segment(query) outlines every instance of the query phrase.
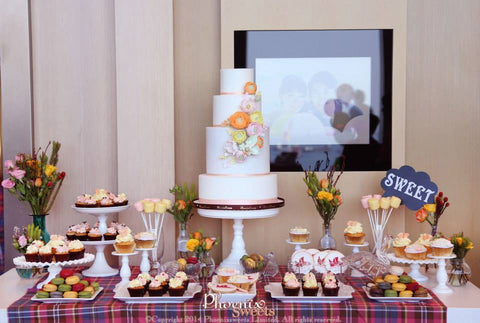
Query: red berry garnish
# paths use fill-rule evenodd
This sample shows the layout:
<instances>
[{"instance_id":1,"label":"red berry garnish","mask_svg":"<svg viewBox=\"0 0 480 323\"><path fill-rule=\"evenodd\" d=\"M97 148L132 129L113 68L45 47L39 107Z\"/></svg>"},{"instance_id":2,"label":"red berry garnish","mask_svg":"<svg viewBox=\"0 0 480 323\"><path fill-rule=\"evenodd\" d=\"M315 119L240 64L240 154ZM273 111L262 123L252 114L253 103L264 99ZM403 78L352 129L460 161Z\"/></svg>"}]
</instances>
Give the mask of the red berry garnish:
<instances>
[{"instance_id":1,"label":"red berry garnish","mask_svg":"<svg viewBox=\"0 0 480 323\"><path fill-rule=\"evenodd\" d=\"M440 192L439 195L441 198L443 196L443 192Z\"/></svg>"},{"instance_id":2,"label":"red berry garnish","mask_svg":"<svg viewBox=\"0 0 480 323\"><path fill-rule=\"evenodd\" d=\"M445 197L444 200L444 202L447 202L448 201L448 197Z\"/></svg>"},{"instance_id":3,"label":"red berry garnish","mask_svg":"<svg viewBox=\"0 0 480 323\"><path fill-rule=\"evenodd\" d=\"M450 205L450 203L446 203L446 207L449 207Z\"/></svg>"}]
</instances>

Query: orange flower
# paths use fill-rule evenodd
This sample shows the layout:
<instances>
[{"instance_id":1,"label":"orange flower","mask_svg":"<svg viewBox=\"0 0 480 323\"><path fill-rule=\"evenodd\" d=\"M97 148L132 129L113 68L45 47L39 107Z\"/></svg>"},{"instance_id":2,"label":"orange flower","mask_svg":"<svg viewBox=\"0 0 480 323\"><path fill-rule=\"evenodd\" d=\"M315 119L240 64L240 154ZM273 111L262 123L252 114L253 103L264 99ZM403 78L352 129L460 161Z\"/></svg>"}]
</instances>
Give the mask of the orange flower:
<instances>
[{"instance_id":1,"label":"orange flower","mask_svg":"<svg viewBox=\"0 0 480 323\"><path fill-rule=\"evenodd\" d=\"M42 185L42 181L41 178L37 177L34 184L36 187L40 187Z\"/></svg>"},{"instance_id":2,"label":"orange flower","mask_svg":"<svg viewBox=\"0 0 480 323\"><path fill-rule=\"evenodd\" d=\"M423 223L426 219L428 215L427 211L423 208L420 208L416 213L416 221L420 223Z\"/></svg>"},{"instance_id":3,"label":"orange flower","mask_svg":"<svg viewBox=\"0 0 480 323\"><path fill-rule=\"evenodd\" d=\"M229 122L231 126L237 129L243 129L247 127L250 122L250 118L248 114L244 112L235 112L234 114L229 117Z\"/></svg>"},{"instance_id":4,"label":"orange flower","mask_svg":"<svg viewBox=\"0 0 480 323\"><path fill-rule=\"evenodd\" d=\"M338 202L337 205L340 205L342 202L341 196L340 195L336 195L335 194L334 199L337 199Z\"/></svg>"},{"instance_id":5,"label":"orange flower","mask_svg":"<svg viewBox=\"0 0 480 323\"><path fill-rule=\"evenodd\" d=\"M213 246L216 240L215 238L206 238L205 241L205 250L210 250Z\"/></svg>"},{"instance_id":6,"label":"orange flower","mask_svg":"<svg viewBox=\"0 0 480 323\"><path fill-rule=\"evenodd\" d=\"M311 196L313 195L311 190L309 189L308 188L307 193L310 197Z\"/></svg>"},{"instance_id":7,"label":"orange flower","mask_svg":"<svg viewBox=\"0 0 480 323\"><path fill-rule=\"evenodd\" d=\"M321 187L324 189L326 189L328 187L329 183L327 179L323 178L320 182Z\"/></svg>"},{"instance_id":8,"label":"orange flower","mask_svg":"<svg viewBox=\"0 0 480 323\"><path fill-rule=\"evenodd\" d=\"M179 200L177 201L178 205L178 210L182 210L186 208L186 204L185 201L181 200Z\"/></svg>"},{"instance_id":9,"label":"orange flower","mask_svg":"<svg viewBox=\"0 0 480 323\"><path fill-rule=\"evenodd\" d=\"M249 94L254 95L256 93L257 89L257 85L253 82L248 82L245 84L244 91L245 92Z\"/></svg>"},{"instance_id":10,"label":"orange flower","mask_svg":"<svg viewBox=\"0 0 480 323\"><path fill-rule=\"evenodd\" d=\"M264 143L264 141L262 137L258 136L257 138L257 142L256 145L261 149L263 147Z\"/></svg>"},{"instance_id":11,"label":"orange flower","mask_svg":"<svg viewBox=\"0 0 480 323\"><path fill-rule=\"evenodd\" d=\"M195 232L192 234L192 238L195 239L200 240L202 238L202 234L201 233L197 231L198 232Z\"/></svg>"}]
</instances>

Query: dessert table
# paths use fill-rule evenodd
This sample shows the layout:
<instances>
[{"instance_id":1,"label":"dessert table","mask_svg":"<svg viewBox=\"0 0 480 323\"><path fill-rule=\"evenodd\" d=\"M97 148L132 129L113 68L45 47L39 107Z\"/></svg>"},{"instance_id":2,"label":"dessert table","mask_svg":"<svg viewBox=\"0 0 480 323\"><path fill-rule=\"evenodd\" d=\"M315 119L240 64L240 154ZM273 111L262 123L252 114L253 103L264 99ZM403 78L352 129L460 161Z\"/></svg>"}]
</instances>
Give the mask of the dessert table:
<instances>
[{"instance_id":1,"label":"dessert table","mask_svg":"<svg viewBox=\"0 0 480 323\"><path fill-rule=\"evenodd\" d=\"M126 304L113 298L113 288L120 280L120 276L102 277L96 279L105 290L95 301L78 304L73 303L59 304L46 304L30 301L35 292L36 281L19 279L13 268L0 277L2 292L0 299L0 322L7 322L7 316L10 322L41 322L55 320L55 322L72 321L72 315L87 321L109 322L132 321L137 320L151 322L198 322L211 321L248 322L252 321L273 322L301 321L306 322L322 322L321 318L329 318L331 322L352 322L375 321L384 322L387 317L393 322L444 322L447 318L448 322L477 322L480 315L480 289L470 283L463 287L454 289L453 294L441 294L434 296L433 300L417 303L379 303L369 300L361 288L367 279L349 277L346 282L355 288L352 299L339 304L314 304L306 303L284 304L272 299L263 287L271 281L280 281L280 275L257 283L257 301L265 300L265 308L274 309L275 317L262 316L258 317L247 316L233 317L231 309L203 308L203 293L184 304ZM428 271L429 282L424 285L432 289L436 284L434 271ZM134 276L139 273L139 267L133 267L132 272ZM287 268L281 266L279 271L283 274ZM204 288L207 282L203 282Z\"/></svg>"}]
</instances>

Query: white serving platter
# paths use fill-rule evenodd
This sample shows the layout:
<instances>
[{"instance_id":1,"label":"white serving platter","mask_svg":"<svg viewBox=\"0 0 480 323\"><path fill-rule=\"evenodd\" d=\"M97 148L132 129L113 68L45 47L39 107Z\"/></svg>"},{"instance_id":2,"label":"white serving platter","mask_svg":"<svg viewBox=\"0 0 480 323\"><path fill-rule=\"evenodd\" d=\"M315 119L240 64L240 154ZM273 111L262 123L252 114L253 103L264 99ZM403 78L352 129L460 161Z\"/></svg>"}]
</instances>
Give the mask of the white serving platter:
<instances>
[{"instance_id":1,"label":"white serving platter","mask_svg":"<svg viewBox=\"0 0 480 323\"><path fill-rule=\"evenodd\" d=\"M148 292L145 297L131 297L127 289L128 283L119 287L115 293L114 298L124 302L128 304L142 304L147 303L152 304L175 303L183 303L192 298L198 293L202 291L202 286L197 283L189 283L188 289L185 292L183 296L177 297L169 296L168 292L161 296L148 296Z\"/></svg>"},{"instance_id":2,"label":"white serving platter","mask_svg":"<svg viewBox=\"0 0 480 323\"><path fill-rule=\"evenodd\" d=\"M352 294L354 290L351 286L342 284L340 286L338 296L323 296L320 288L317 296L303 296L303 292L301 288L298 296L285 296L282 288L281 283L271 283L265 286L265 291L270 293L272 298L280 301L284 303L339 303L348 299L352 299Z\"/></svg>"},{"instance_id":3,"label":"white serving platter","mask_svg":"<svg viewBox=\"0 0 480 323\"><path fill-rule=\"evenodd\" d=\"M82 302L90 301L94 300L103 290L103 287L100 287L92 296L91 298L38 298L35 293L35 295L31 298L32 301L36 301L46 303L61 303Z\"/></svg>"},{"instance_id":4,"label":"white serving platter","mask_svg":"<svg viewBox=\"0 0 480 323\"><path fill-rule=\"evenodd\" d=\"M427 297L379 297L371 296L367 287L364 286L362 287L366 294L369 299L374 300L378 302L419 302L429 300L433 299L429 292Z\"/></svg>"},{"instance_id":5,"label":"white serving platter","mask_svg":"<svg viewBox=\"0 0 480 323\"><path fill-rule=\"evenodd\" d=\"M251 287L248 293L227 293L221 294L219 299L218 300L219 303L223 303L228 302L232 303L245 302L249 300L251 300L255 298L257 294L256 285L256 283L251 285ZM218 281L217 275L213 275L212 278L212 283L217 285ZM212 294L214 294L213 291Z\"/></svg>"}]
</instances>

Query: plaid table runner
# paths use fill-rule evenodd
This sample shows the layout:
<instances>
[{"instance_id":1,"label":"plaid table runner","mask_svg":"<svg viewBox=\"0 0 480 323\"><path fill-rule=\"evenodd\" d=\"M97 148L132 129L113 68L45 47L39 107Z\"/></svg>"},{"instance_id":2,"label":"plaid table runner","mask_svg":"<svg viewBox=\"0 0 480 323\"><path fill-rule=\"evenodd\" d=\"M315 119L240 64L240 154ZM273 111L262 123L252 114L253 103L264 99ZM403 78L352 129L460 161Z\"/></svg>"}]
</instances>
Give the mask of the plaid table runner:
<instances>
[{"instance_id":1,"label":"plaid table runner","mask_svg":"<svg viewBox=\"0 0 480 323\"><path fill-rule=\"evenodd\" d=\"M257 297L255 301L264 309L260 310L248 311L247 315L236 316L235 312L231 309L203 308L204 292L193 299L183 304L126 304L113 298L114 294L113 289L120 280L119 276L96 279L105 290L95 301L79 303L69 303L45 304L29 300L36 292L35 288L28 290L23 297L9 306L8 315L10 322L163 322L294 322L428 322L446 322L446 306L431 292L433 299L427 302L411 303L381 303L369 300L361 288L367 281L363 278L354 278L348 277L346 283L354 287L353 299L337 304L317 304L305 303L285 304L272 299L269 294L265 294L264 286L270 282L279 282L282 278L278 274L276 277L257 283ZM132 270L132 276L136 276L139 272L139 268L135 266ZM280 273L283 277L285 266L281 266ZM206 281L202 282L205 291ZM254 308L255 302L249 304Z\"/></svg>"}]
</instances>

